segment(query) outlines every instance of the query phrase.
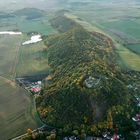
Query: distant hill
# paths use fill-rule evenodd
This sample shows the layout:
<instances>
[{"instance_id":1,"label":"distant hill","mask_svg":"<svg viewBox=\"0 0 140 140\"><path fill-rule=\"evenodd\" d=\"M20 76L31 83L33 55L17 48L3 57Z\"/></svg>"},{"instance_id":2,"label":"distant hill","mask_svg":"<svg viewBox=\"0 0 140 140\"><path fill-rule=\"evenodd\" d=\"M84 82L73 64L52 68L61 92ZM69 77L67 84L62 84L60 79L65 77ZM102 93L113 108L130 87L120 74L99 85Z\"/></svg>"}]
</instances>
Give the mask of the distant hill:
<instances>
[{"instance_id":1,"label":"distant hill","mask_svg":"<svg viewBox=\"0 0 140 140\"><path fill-rule=\"evenodd\" d=\"M0 12L0 19L12 18L16 17L12 14L2 12Z\"/></svg>"},{"instance_id":2,"label":"distant hill","mask_svg":"<svg viewBox=\"0 0 140 140\"><path fill-rule=\"evenodd\" d=\"M73 21L74 20L69 19L62 14L66 11L61 11L57 13L56 17L51 20L50 21L51 25L55 28L60 32L62 33L68 31L70 29L71 29L77 25L78 27L79 25L78 24Z\"/></svg>"},{"instance_id":3,"label":"distant hill","mask_svg":"<svg viewBox=\"0 0 140 140\"><path fill-rule=\"evenodd\" d=\"M42 17L44 13L44 11L39 9L33 8L25 8L18 10L13 13L14 15L19 16L24 16L27 18L25 19L31 20L32 19L36 19Z\"/></svg>"},{"instance_id":4,"label":"distant hill","mask_svg":"<svg viewBox=\"0 0 140 140\"><path fill-rule=\"evenodd\" d=\"M124 119L129 122L125 115L128 114L131 116L134 112L130 107L132 104L131 99L131 95L128 91L127 86L130 80L126 74L124 74L116 63L116 55L114 51L114 46L110 38L107 37L102 34L95 32L87 32L84 28L73 21L66 18L63 14L54 18L51 22L52 26L60 31L60 34L47 37L45 43L47 47L48 59L49 64L51 68L50 72L51 80L46 80L46 85L43 97L41 101L38 105L38 110L43 120L45 120L47 124L58 127L66 128L68 127L72 129L77 128L81 130L83 125L89 127L89 131L97 132L90 129L93 125L99 129L113 129L115 123L119 124L119 121ZM121 127L120 123L117 127ZM99 128L98 127L101 124Z\"/></svg>"}]
</instances>

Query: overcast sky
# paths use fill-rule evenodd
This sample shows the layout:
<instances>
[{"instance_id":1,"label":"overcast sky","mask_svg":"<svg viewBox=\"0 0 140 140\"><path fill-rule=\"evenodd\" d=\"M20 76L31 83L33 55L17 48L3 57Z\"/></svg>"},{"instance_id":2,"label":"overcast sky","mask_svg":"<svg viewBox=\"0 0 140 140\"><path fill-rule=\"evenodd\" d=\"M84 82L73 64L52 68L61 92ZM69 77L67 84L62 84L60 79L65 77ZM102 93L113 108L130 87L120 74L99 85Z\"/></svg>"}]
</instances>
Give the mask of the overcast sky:
<instances>
[{"instance_id":1,"label":"overcast sky","mask_svg":"<svg viewBox=\"0 0 140 140\"><path fill-rule=\"evenodd\" d=\"M45 9L50 8L54 8L60 4L59 1L63 1L61 0L0 0L0 9L1 11L6 10L13 10L20 9L26 7L33 7Z\"/></svg>"},{"instance_id":2,"label":"overcast sky","mask_svg":"<svg viewBox=\"0 0 140 140\"><path fill-rule=\"evenodd\" d=\"M11 10L15 10L27 7L33 7L46 10L46 9L50 8L48 9L55 9L59 8L61 9L64 5L64 3L69 2L96 2L94 3L98 5L98 6L103 4L104 5L113 4L117 6L118 5L122 5L128 7L126 6L131 6L135 5L135 6L140 4L140 0L0 0L0 9L1 11L6 10L4 11ZM65 7L66 9L66 4Z\"/></svg>"}]
</instances>

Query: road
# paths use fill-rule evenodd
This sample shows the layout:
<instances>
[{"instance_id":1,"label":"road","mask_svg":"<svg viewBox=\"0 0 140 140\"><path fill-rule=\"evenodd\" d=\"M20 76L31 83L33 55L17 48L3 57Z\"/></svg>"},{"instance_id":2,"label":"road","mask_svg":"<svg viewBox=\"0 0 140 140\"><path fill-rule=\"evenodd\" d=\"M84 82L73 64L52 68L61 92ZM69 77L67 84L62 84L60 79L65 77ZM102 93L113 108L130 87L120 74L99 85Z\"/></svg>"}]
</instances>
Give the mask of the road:
<instances>
[{"instance_id":1,"label":"road","mask_svg":"<svg viewBox=\"0 0 140 140\"><path fill-rule=\"evenodd\" d=\"M28 136L28 133L26 133L24 134L11 139L12 140L20 140L20 139L25 137ZM37 132L39 128L38 128L34 130L33 129L32 133Z\"/></svg>"}]
</instances>

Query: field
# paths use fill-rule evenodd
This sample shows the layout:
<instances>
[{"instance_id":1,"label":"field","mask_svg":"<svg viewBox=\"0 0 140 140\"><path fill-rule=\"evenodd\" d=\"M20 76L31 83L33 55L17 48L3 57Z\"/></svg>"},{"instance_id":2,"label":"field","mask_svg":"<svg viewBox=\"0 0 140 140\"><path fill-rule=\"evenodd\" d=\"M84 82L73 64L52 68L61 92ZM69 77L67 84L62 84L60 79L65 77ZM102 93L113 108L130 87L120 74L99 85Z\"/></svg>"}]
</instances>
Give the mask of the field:
<instances>
[{"instance_id":1,"label":"field","mask_svg":"<svg viewBox=\"0 0 140 140\"><path fill-rule=\"evenodd\" d=\"M3 75L9 78L12 78L13 75L14 77L16 64L17 63L17 59L19 51L19 48L21 44L22 36L15 36L1 35L0 38L0 75Z\"/></svg>"},{"instance_id":2,"label":"field","mask_svg":"<svg viewBox=\"0 0 140 140\"><path fill-rule=\"evenodd\" d=\"M9 80L2 77L0 77L0 139L2 140L6 140L12 137L16 136L25 132L27 128L33 128L31 129L37 128L38 125L34 116L35 110L33 106L32 101L29 96L27 96L25 91L22 89L16 86L15 83Z\"/></svg>"},{"instance_id":3,"label":"field","mask_svg":"<svg viewBox=\"0 0 140 140\"><path fill-rule=\"evenodd\" d=\"M133 45L127 45L127 48L133 51L138 54L140 54L140 44L135 44Z\"/></svg>"},{"instance_id":4,"label":"field","mask_svg":"<svg viewBox=\"0 0 140 140\"><path fill-rule=\"evenodd\" d=\"M24 46L21 45L24 41L29 39L31 37L25 34L20 36L12 35L14 36L6 35L1 35L0 38L0 71L0 125L0 139L3 140L24 133L27 128L35 128L39 127L38 118L36 118L36 114L32 98L28 95L30 94L20 88L15 84L14 79L17 75L17 77L33 75L44 73L46 73L49 67L48 68L47 56L45 50L44 52L45 46L43 42ZM1 134L5 134L2 138Z\"/></svg>"},{"instance_id":5,"label":"field","mask_svg":"<svg viewBox=\"0 0 140 140\"><path fill-rule=\"evenodd\" d=\"M51 34L56 32L51 26L49 22L50 17L51 19L52 14L42 10L33 8L26 8L22 9L19 10L15 11L14 11L10 13L4 12L0 12L0 31L9 30L18 30L25 33L34 32L38 32L43 35L46 35Z\"/></svg>"},{"instance_id":6,"label":"field","mask_svg":"<svg viewBox=\"0 0 140 140\"><path fill-rule=\"evenodd\" d=\"M122 68L127 69L129 68L129 69L133 70L140 71L140 56L135 53L134 53L130 50L126 48L120 44L116 44L117 51L119 55L118 61L121 67L122 65Z\"/></svg>"},{"instance_id":7,"label":"field","mask_svg":"<svg viewBox=\"0 0 140 140\"><path fill-rule=\"evenodd\" d=\"M49 68L47 64L48 64L47 58L46 51L44 51L46 47L42 41L41 43L39 43L31 45L21 46L19 52L19 58L18 63L16 69L16 76L18 77L22 76L26 76L46 73L48 69Z\"/></svg>"},{"instance_id":8,"label":"field","mask_svg":"<svg viewBox=\"0 0 140 140\"><path fill-rule=\"evenodd\" d=\"M26 34L27 33L32 31L41 33L43 35L51 34L55 32L50 26L46 17L39 19L36 23L31 20L27 21L22 15L21 17L17 17L13 19L13 18L9 20L5 19L0 20L0 31L11 30L19 30L25 32L21 35L0 35L0 140L6 140L12 137L17 136L26 132L26 129L30 128L34 129L40 126L41 124L36 112L33 99L29 95L26 91L16 85L14 81L15 77L34 75L44 73L46 73L48 69L48 65L46 52L44 51L45 47L44 43L42 42L34 44L23 46L21 45L24 41L29 40L31 36Z\"/></svg>"},{"instance_id":9,"label":"field","mask_svg":"<svg viewBox=\"0 0 140 140\"><path fill-rule=\"evenodd\" d=\"M27 40L31 37L26 35L17 36L1 35L0 38L0 75L2 75L8 78L13 78L17 76L21 76L32 75L40 73L46 73L47 69L48 69L46 52L44 51L45 47L44 43L43 42L31 45L22 46L21 44L26 40Z\"/></svg>"},{"instance_id":10,"label":"field","mask_svg":"<svg viewBox=\"0 0 140 140\"><path fill-rule=\"evenodd\" d=\"M36 114L34 105L32 100L28 93L21 88L16 85L14 81L14 77L16 76L16 68L19 61L20 51L21 47L21 43L25 37L23 35L19 36L15 36L1 35L0 38L0 66L0 121L0 139L3 140L7 140L7 139L18 135L24 133L26 129L31 128L36 128L40 125L36 117ZM24 68L31 69L31 67L22 67L23 65L20 66L23 68L18 68L21 69L23 73L24 71L29 72ZM29 59L29 56L25 58ZM40 69L43 67L39 67ZM23 62L27 63L26 61ZM33 52L33 53L37 54L34 52Z\"/></svg>"}]
</instances>

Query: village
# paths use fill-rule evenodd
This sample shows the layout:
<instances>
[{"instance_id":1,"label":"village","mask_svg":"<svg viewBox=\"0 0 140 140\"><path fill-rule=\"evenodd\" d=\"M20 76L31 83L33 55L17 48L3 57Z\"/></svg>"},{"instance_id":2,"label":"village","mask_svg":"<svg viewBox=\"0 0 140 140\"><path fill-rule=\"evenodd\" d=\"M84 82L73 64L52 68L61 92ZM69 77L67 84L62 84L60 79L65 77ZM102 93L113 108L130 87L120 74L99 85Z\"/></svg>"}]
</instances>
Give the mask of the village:
<instances>
[{"instance_id":1,"label":"village","mask_svg":"<svg viewBox=\"0 0 140 140\"><path fill-rule=\"evenodd\" d=\"M35 96L40 94L42 89L42 80L48 75L46 74L41 74L43 75L28 76L22 77L18 77L15 79L18 85L22 87L26 90L32 93L32 95L36 95Z\"/></svg>"}]
</instances>

